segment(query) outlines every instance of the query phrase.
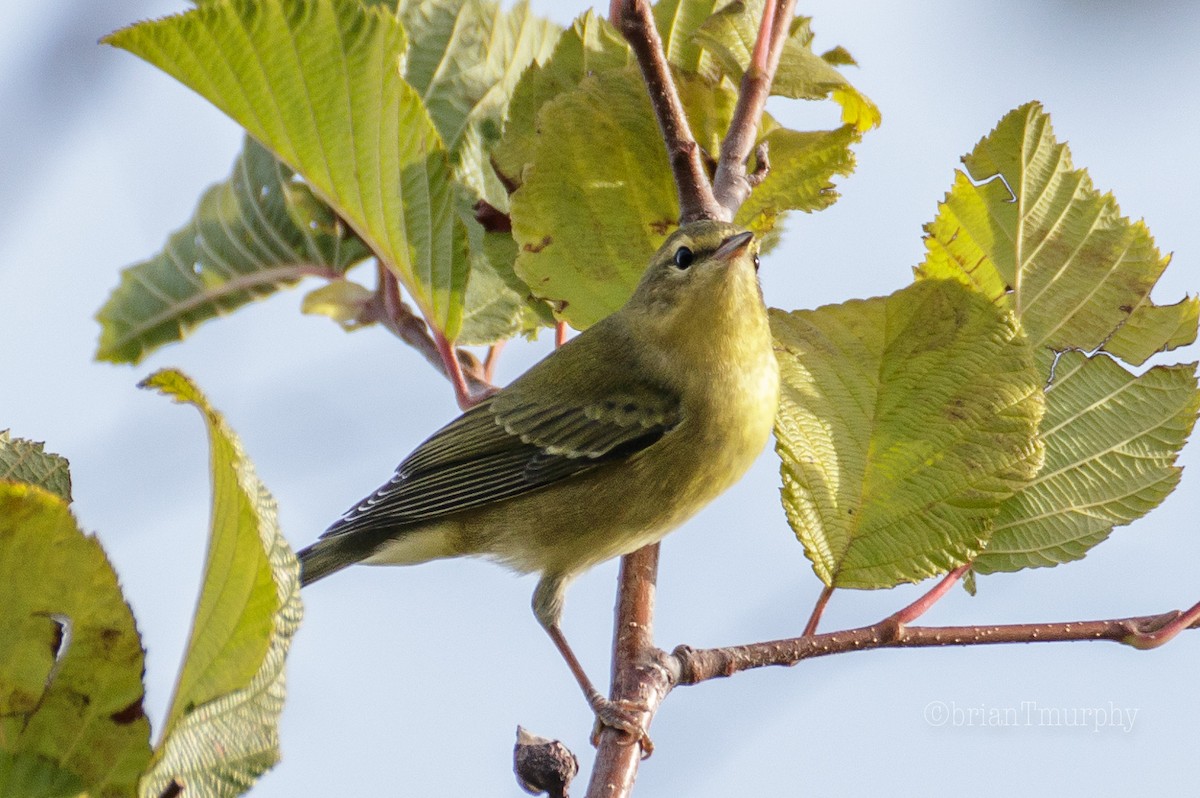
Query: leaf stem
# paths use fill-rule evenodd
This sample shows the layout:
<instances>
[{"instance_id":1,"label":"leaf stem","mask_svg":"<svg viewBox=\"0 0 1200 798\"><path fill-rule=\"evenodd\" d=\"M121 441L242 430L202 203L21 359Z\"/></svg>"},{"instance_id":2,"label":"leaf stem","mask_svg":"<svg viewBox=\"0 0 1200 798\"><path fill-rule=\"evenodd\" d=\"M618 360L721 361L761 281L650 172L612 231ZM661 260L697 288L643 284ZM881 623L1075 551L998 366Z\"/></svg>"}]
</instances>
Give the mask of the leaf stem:
<instances>
[{"instance_id":1,"label":"leaf stem","mask_svg":"<svg viewBox=\"0 0 1200 798\"><path fill-rule=\"evenodd\" d=\"M805 636L810 636L815 634L826 606L835 588L832 586L827 585L822 590L815 604L809 619L802 634Z\"/></svg>"}]
</instances>

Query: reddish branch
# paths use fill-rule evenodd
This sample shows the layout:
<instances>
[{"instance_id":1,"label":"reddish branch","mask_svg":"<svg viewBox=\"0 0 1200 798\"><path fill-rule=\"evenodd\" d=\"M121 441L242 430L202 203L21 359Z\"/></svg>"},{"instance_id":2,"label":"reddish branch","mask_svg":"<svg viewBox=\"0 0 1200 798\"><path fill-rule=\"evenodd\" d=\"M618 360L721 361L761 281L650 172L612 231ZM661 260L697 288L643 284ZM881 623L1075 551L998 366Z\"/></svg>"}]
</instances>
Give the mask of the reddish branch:
<instances>
[{"instance_id":1,"label":"reddish branch","mask_svg":"<svg viewBox=\"0 0 1200 798\"><path fill-rule=\"evenodd\" d=\"M427 324L402 301L396 277L386 267L379 265L379 286L374 297L365 306L359 316L359 321L365 324L378 322L419 353L435 368L454 383L456 379L448 365L456 365L462 382L455 385L461 406L464 396L469 401L476 401L492 392L494 388L486 377L483 365L471 353L456 348L451 358L449 345L442 347L430 332Z\"/></svg>"},{"instance_id":2,"label":"reddish branch","mask_svg":"<svg viewBox=\"0 0 1200 798\"><path fill-rule=\"evenodd\" d=\"M757 181L748 177L746 163L757 137L759 124L790 27L794 11L794 0L767 0L758 36L755 43L750 65L742 77L738 99L729 129L722 143L713 189L716 200L726 211L729 219L743 203Z\"/></svg>"},{"instance_id":3,"label":"reddish branch","mask_svg":"<svg viewBox=\"0 0 1200 798\"><path fill-rule=\"evenodd\" d=\"M646 728L671 686L670 673L662 664L663 653L654 646L652 632L659 545L653 544L624 557L621 564L618 598L614 627L613 667L610 698L628 708L642 711L642 723ZM592 798L630 795L644 747L630 741L627 734L605 726L599 731L595 763L587 796Z\"/></svg>"},{"instance_id":4,"label":"reddish branch","mask_svg":"<svg viewBox=\"0 0 1200 798\"><path fill-rule=\"evenodd\" d=\"M667 151L679 198L681 224L701 219L731 219L732 215L717 202L705 171L700 149L691 132L647 0L610 0L610 22L619 29L631 46L641 70Z\"/></svg>"},{"instance_id":5,"label":"reddish branch","mask_svg":"<svg viewBox=\"0 0 1200 798\"><path fill-rule=\"evenodd\" d=\"M1163 644L1184 629L1200 627L1200 608L1200 603L1186 612L1175 611L1154 615L1120 619L1053 623L976 626L920 627L897 623L895 614L871 626L816 635L738 646L699 650L681 646L672 653L677 685L689 685L755 668L777 665L790 666L810 658L871 649L1104 640L1122 643L1141 649L1152 648Z\"/></svg>"}]
</instances>

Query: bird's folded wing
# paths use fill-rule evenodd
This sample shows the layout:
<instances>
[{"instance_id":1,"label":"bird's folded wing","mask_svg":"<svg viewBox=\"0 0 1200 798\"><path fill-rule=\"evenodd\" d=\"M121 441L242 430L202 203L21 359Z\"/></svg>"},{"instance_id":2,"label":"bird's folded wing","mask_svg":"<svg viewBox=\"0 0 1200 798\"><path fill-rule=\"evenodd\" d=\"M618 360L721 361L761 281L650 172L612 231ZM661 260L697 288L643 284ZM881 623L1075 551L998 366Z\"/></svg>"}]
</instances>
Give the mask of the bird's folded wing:
<instances>
[{"instance_id":1,"label":"bird's folded wing","mask_svg":"<svg viewBox=\"0 0 1200 798\"><path fill-rule=\"evenodd\" d=\"M531 400L519 390L495 395L444 427L417 448L398 468L392 479L352 509L328 530L326 536L419 523L529 493L604 464L627 458L657 442L678 423L680 410L677 396L660 388L626 384L615 390L602 391L571 404L553 404Z\"/></svg>"}]
</instances>

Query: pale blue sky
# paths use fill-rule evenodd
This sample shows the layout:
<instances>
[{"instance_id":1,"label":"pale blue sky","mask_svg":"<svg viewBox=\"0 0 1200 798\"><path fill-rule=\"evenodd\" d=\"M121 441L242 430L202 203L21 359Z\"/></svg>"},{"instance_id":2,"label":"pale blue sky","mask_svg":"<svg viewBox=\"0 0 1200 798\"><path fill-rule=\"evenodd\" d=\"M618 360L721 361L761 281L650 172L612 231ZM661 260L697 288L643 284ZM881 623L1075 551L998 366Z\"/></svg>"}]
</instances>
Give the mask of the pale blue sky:
<instances>
[{"instance_id":1,"label":"pale blue sky","mask_svg":"<svg viewBox=\"0 0 1200 798\"><path fill-rule=\"evenodd\" d=\"M388 475L401 456L456 412L450 392L416 356L380 329L345 335L327 321L298 314L301 290L281 295L212 324L135 368L94 363L95 314L125 266L153 253L190 214L204 186L225 178L241 141L237 127L198 97L132 56L95 45L101 35L137 19L184 9L182 0L0 4L0 326L0 424L71 458L78 518L101 537L121 577L148 647L147 706L156 723L165 709L198 586L208 509L205 443L196 414L133 387L154 368L178 366L195 378L235 428L279 504L284 531L298 548ZM862 64L848 74L882 109L885 123L857 149L859 165L832 210L791 219L786 245L763 261L767 302L793 309L890 292L906 283L922 254L920 236L962 155L1011 107L1039 98L1075 159L1176 257L1154 296L1163 303L1200 290L1200 91L1200 5L1186 2L877 3L821 0L798 9L813 16L818 49L844 44ZM977 794L1180 794L1192 788L1200 699L1194 687L1200 632L1153 653L1092 644L875 652L814 661L681 690L670 696L652 729L658 752L642 768L637 795L858 795L884 791ZM404 569L354 569L313 589L289 664L289 702L283 718L283 762L256 787L255 795L521 795L508 769L515 725L564 740L590 765L590 718L574 684L527 608L533 581L481 562L451 562ZM776 460L768 451L747 479L664 544L657 636L662 647L715 645L798 635L820 587L778 507ZM938 624L1098 618L1158 612L1200 600L1200 451L1193 443L1181 458L1190 468L1176 494L1146 520L1117 532L1079 564L981 581L977 599L955 590L926 619ZM589 672L603 682L608 659L615 563L583 577L568 594L565 626ZM991 729L926 722L930 702L963 709L1136 710L1132 730L1021 726ZM923 587L834 595L822 629L869 623L910 601ZM548 349L547 341L506 351L501 377L507 380ZM772 105L782 117L833 125L833 109ZM534 8L564 23L586 3L534 0ZM1194 346L1165 358L1168 363L1198 358Z\"/></svg>"}]
</instances>

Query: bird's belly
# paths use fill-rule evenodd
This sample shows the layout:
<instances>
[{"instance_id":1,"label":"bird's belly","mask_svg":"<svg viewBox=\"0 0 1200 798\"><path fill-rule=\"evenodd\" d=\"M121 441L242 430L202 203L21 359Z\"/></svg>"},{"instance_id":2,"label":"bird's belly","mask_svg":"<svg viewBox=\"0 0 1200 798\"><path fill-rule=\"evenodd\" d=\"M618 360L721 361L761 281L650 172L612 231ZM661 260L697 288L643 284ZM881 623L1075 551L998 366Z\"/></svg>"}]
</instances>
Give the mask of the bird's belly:
<instances>
[{"instance_id":1,"label":"bird's belly","mask_svg":"<svg viewBox=\"0 0 1200 798\"><path fill-rule=\"evenodd\" d=\"M463 520L464 548L500 561L520 571L569 575L661 539L738 480L761 451L767 435L750 447L743 441L706 440L703 435L689 435L687 429L676 429L679 437L635 456L626 463L600 466L585 479L556 486L554 491L530 494L483 510Z\"/></svg>"}]
</instances>

